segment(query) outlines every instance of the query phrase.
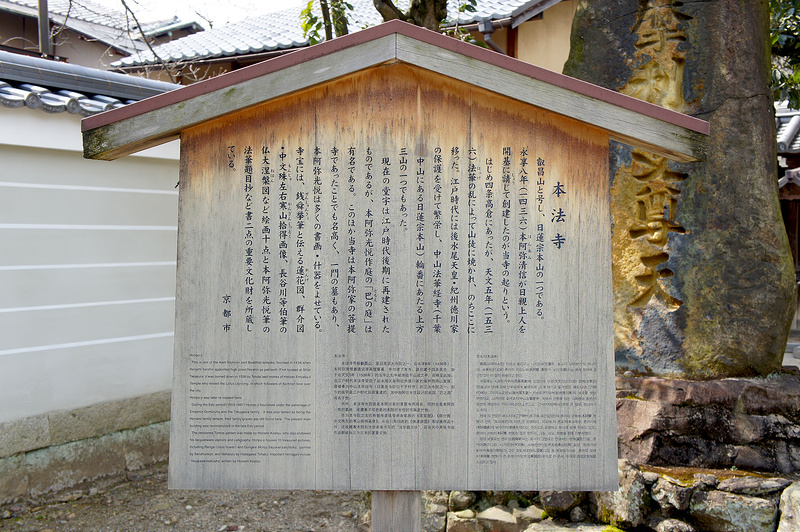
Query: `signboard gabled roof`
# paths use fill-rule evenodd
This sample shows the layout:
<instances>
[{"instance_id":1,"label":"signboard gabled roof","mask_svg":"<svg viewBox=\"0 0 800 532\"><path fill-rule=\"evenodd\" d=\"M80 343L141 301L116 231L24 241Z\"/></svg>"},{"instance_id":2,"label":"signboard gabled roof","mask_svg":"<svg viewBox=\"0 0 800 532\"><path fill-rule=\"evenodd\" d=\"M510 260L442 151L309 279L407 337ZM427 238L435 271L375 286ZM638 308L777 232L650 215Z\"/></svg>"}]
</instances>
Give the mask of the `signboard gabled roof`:
<instances>
[{"instance_id":1,"label":"signboard gabled roof","mask_svg":"<svg viewBox=\"0 0 800 532\"><path fill-rule=\"evenodd\" d=\"M84 157L110 160L175 139L183 130L266 101L317 85L363 69L398 61L420 67L606 130L612 139L683 161L704 159L709 126L707 122L566 76L400 21L392 21L377 26L123 107L83 119Z\"/></svg>"}]
</instances>

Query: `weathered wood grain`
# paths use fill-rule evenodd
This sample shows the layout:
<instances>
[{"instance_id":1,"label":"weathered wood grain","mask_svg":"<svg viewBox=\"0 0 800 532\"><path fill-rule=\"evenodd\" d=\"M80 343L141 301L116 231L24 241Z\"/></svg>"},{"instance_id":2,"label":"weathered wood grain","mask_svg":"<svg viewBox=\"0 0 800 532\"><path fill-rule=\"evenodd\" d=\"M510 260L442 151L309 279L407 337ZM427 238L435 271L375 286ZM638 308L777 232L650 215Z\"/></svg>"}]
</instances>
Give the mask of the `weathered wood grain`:
<instances>
[{"instance_id":1,"label":"weathered wood grain","mask_svg":"<svg viewBox=\"0 0 800 532\"><path fill-rule=\"evenodd\" d=\"M613 489L617 482L613 385L607 161L608 135L604 131L417 67L398 62L363 71L185 130L182 141L173 414L170 484L176 488L254 488L410 490L427 489ZM554 246L559 234L566 236L563 247Z\"/></svg>"},{"instance_id":2,"label":"weathered wood grain","mask_svg":"<svg viewBox=\"0 0 800 532\"><path fill-rule=\"evenodd\" d=\"M371 531L376 532L418 532L422 531L421 518L421 491L371 491Z\"/></svg>"}]
</instances>

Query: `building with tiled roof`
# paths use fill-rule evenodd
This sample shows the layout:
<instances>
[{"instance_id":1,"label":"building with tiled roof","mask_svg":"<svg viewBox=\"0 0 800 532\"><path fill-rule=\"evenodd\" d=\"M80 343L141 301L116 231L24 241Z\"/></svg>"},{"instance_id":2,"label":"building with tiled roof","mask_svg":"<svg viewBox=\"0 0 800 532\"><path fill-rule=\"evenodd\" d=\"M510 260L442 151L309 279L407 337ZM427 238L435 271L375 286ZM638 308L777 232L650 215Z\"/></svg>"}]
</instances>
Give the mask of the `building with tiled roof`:
<instances>
[{"instance_id":1,"label":"building with tiled roof","mask_svg":"<svg viewBox=\"0 0 800 532\"><path fill-rule=\"evenodd\" d=\"M114 108L171 90L178 86L163 82L38 58L4 51L0 51L0 106L8 108L26 107L52 113L64 112L84 117Z\"/></svg>"},{"instance_id":2,"label":"building with tiled roof","mask_svg":"<svg viewBox=\"0 0 800 532\"><path fill-rule=\"evenodd\" d=\"M145 457L138 467L166 457L171 371L177 213L178 143L163 146L113 166L83 159L80 118L177 88L166 83L0 50L0 250L0 435L0 504L31 491L42 493L74 484L80 478L118 472L130 456ZM71 468L51 458L68 446L70 455L92 464L90 473L81 466ZM65 430L52 430L58 423Z\"/></svg>"},{"instance_id":3,"label":"building with tiled roof","mask_svg":"<svg viewBox=\"0 0 800 532\"><path fill-rule=\"evenodd\" d=\"M171 40L189 35L202 29L196 22L183 22L175 18L167 20L151 21L141 20L141 31L132 17L124 11L111 9L88 0L48 0L48 9L52 51L50 55L69 63L96 68L107 68L111 62ZM40 53L39 34L37 26L38 16L38 0L0 0L0 49L17 53Z\"/></svg>"},{"instance_id":4,"label":"building with tiled roof","mask_svg":"<svg viewBox=\"0 0 800 532\"><path fill-rule=\"evenodd\" d=\"M116 61L112 66L124 72L140 72L147 69L149 76L166 64L183 76L182 83L188 83L229 71L304 47L310 44L301 27L300 17L304 6L295 6L280 11L249 17L244 20L174 40L150 50L142 51ZM548 69L560 71L568 56L572 17L577 6L577 0L477 0L476 12L458 12L459 0L451 0L449 4L449 17L443 27L452 29L458 26L466 29L477 41L501 52ZM353 10L348 13L350 32L381 23L382 19L371 0L352 0ZM400 1L397 6L403 10L408 3Z\"/></svg>"}]
</instances>

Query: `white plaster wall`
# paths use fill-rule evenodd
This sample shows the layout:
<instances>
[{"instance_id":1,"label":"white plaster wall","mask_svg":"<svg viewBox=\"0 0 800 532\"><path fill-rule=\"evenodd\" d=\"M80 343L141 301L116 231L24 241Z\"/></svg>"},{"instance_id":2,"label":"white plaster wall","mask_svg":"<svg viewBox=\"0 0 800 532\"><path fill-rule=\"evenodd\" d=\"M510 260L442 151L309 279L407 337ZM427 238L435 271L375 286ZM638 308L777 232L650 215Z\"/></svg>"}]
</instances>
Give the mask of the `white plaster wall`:
<instances>
[{"instance_id":1,"label":"white plaster wall","mask_svg":"<svg viewBox=\"0 0 800 532\"><path fill-rule=\"evenodd\" d=\"M27 108L11 109L0 107L0 423L54 411L78 408L105 401L129 398L169 389L171 385L177 209L178 142L111 162L83 160L79 118L65 113L51 115Z\"/></svg>"}]
</instances>

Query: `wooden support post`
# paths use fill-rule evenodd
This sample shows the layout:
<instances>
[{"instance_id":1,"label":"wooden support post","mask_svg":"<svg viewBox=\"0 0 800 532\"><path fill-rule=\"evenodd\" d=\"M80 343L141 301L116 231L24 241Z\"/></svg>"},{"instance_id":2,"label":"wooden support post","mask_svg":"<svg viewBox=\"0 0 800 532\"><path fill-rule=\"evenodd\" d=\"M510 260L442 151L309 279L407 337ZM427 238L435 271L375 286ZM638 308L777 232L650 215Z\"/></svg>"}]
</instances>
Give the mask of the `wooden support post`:
<instances>
[{"instance_id":1,"label":"wooden support post","mask_svg":"<svg viewBox=\"0 0 800 532\"><path fill-rule=\"evenodd\" d=\"M371 491L372 500L371 505L372 510L371 525L372 532L421 532L421 491Z\"/></svg>"}]
</instances>

